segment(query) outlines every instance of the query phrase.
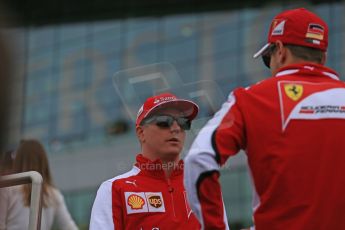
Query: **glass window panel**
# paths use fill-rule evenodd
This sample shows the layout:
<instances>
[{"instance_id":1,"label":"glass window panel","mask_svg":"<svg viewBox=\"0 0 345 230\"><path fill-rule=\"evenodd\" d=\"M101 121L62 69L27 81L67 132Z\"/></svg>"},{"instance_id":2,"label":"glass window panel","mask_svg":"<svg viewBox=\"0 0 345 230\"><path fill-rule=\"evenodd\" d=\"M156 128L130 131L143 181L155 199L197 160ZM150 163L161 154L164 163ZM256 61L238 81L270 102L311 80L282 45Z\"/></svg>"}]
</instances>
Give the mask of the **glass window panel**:
<instances>
[{"instance_id":1,"label":"glass window panel","mask_svg":"<svg viewBox=\"0 0 345 230\"><path fill-rule=\"evenodd\" d=\"M88 28L89 23L76 23L74 24L68 24L62 25L58 28L59 32L59 37L60 41L62 41L84 39L84 38L87 34Z\"/></svg>"},{"instance_id":2,"label":"glass window panel","mask_svg":"<svg viewBox=\"0 0 345 230\"><path fill-rule=\"evenodd\" d=\"M104 21L99 21L94 23L92 28L94 29L92 30L95 35L99 34L100 35L107 35L111 33L112 32L117 33L121 33L122 28L122 24L121 21L113 20L108 20Z\"/></svg>"},{"instance_id":3,"label":"glass window panel","mask_svg":"<svg viewBox=\"0 0 345 230\"><path fill-rule=\"evenodd\" d=\"M56 33L55 34L56 27L54 26L43 26L45 27L36 28L34 27L30 28L28 33L29 35L29 52L36 52L43 49L44 48L49 48L49 47L53 46L54 42L55 42L56 38L55 39Z\"/></svg>"},{"instance_id":4,"label":"glass window panel","mask_svg":"<svg viewBox=\"0 0 345 230\"><path fill-rule=\"evenodd\" d=\"M151 50L147 51L143 50L144 51L137 50L134 54L136 55L132 55L128 56L128 60L129 59L132 66L138 66L151 64L159 62L158 55L156 50Z\"/></svg>"},{"instance_id":5,"label":"glass window panel","mask_svg":"<svg viewBox=\"0 0 345 230\"><path fill-rule=\"evenodd\" d=\"M178 73L178 76L181 80L181 82L186 83L192 83L198 80L199 79L198 72L198 62L194 60L190 60L192 61L180 62L173 63L173 64L176 69Z\"/></svg>"},{"instance_id":6,"label":"glass window panel","mask_svg":"<svg viewBox=\"0 0 345 230\"><path fill-rule=\"evenodd\" d=\"M124 35L120 34L116 31L109 31L108 33L104 32L103 34L105 34L103 36L99 34L95 34L93 38L93 48L99 52L104 54L113 53L115 52L118 53L123 49Z\"/></svg>"},{"instance_id":7,"label":"glass window panel","mask_svg":"<svg viewBox=\"0 0 345 230\"><path fill-rule=\"evenodd\" d=\"M94 96L96 99L96 100L98 103L107 105L114 104L118 101L118 97L119 97L111 81L105 81L104 84L100 85L100 87L95 90Z\"/></svg>"},{"instance_id":8,"label":"glass window panel","mask_svg":"<svg viewBox=\"0 0 345 230\"><path fill-rule=\"evenodd\" d=\"M39 53L34 52L30 54L31 58L27 61L27 72L29 76L34 76L39 73L37 73L35 72L45 70L51 68L53 61L53 52L52 54L51 50L47 50L38 54Z\"/></svg>"},{"instance_id":9,"label":"glass window panel","mask_svg":"<svg viewBox=\"0 0 345 230\"><path fill-rule=\"evenodd\" d=\"M29 97L26 99L30 99L34 97L43 97L47 95L48 93L54 89L54 83L52 80L51 76L47 75L43 75L45 76L41 76L30 79L27 80L27 86L26 97Z\"/></svg>"},{"instance_id":10,"label":"glass window panel","mask_svg":"<svg viewBox=\"0 0 345 230\"><path fill-rule=\"evenodd\" d=\"M165 61L173 62L182 60L195 59L196 59L197 55L197 44L196 40L192 39L187 39L183 41L178 43L172 43L166 44L163 48L163 57Z\"/></svg>"},{"instance_id":11,"label":"glass window panel","mask_svg":"<svg viewBox=\"0 0 345 230\"><path fill-rule=\"evenodd\" d=\"M105 73L106 78L112 78L116 72L120 71L122 68L122 57L120 54L116 53L110 53L105 56L106 66L106 75Z\"/></svg>"},{"instance_id":12,"label":"glass window panel","mask_svg":"<svg viewBox=\"0 0 345 230\"><path fill-rule=\"evenodd\" d=\"M63 72L60 74L64 77L60 80L60 84L61 90L67 90L69 91L73 89L76 90L84 89L85 87L85 71L84 66L85 68L84 62L81 60L77 60L73 63L73 67L71 66Z\"/></svg>"},{"instance_id":13,"label":"glass window panel","mask_svg":"<svg viewBox=\"0 0 345 230\"><path fill-rule=\"evenodd\" d=\"M214 79L228 79L229 81L234 80L236 80L237 72L237 70L240 64L239 61L238 57L232 55L228 53L224 54L226 55L219 55L215 56L214 62L214 66L215 74Z\"/></svg>"},{"instance_id":14,"label":"glass window panel","mask_svg":"<svg viewBox=\"0 0 345 230\"><path fill-rule=\"evenodd\" d=\"M49 97L42 97L34 101L27 101L26 105L24 118L25 124L30 124L43 121L47 122L50 114L50 102Z\"/></svg>"},{"instance_id":15,"label":"glass window panel","mask_svg":"<svg viewBox=\"0 0 345 230\"><path fill-rule=\"evenodd\" d=\"M137 46L137 45L150 40L157 40L158 26L158 21L145 19L147 20L128 19L125 25L126 27L126 35L125 39L126 39L127 48L129 48Z\"/></svg>"},{"instance_id":16,"label":"glass window panel","mask_svg":"<svg viewBox=\"0 0 345 230\"><path fill-rule=\"evenodd\" d=\"M62 43L61 43L59 51L60 57L64 62L64 63L73 61L78 58L85 55L85 49L88 48L88 44L87 44L85 39L78 39L80 40L66 41Z\"/></svg>"},{"instance_id":17,"label":"glass window panel","mask_svg":"<svg viewBox=\"0 0 345 230\"><path fill-rule=\"evenodd\" d=\"M128 48L124 49L123 58L125 58L129 66L137 66L141 65L150 64L153 62L157 62L157 46L156 46L159 41L158 29L158 25L157 21L147 20L137 21L139 20L129 20L127 23L127 27L128 31L126 35L126 42Z\"/></svg>"},{"instance_id":18,"label":"glass window panel","mask_svg":"<svg viewBox=\"0 0 345 230\"><path fill-rule=\"evenodd\" d=\"M127 31L126 31L129 35L134 34L142 33L143 32L152 31L153 29L155 32L158 28L159 21L158 20L148 19L141 19L136 18L132 19L128 19L123 23L125 23L124 26L125 26Z\"/></svg>"},{"instance_id":19,"label":"glass window panel","mask_svg":"<svg viewBox=\"0 0 345 230\"><path fill-rule=\"evenodd\" d=\"M46 122L42 122L44 123L37 123L30 125L25 125L22 133L21 138L24 138L37 139L43 142L46 141L49 135L49 124ZM18 145L18 142L17 143Z\"/></svg>"},{"instance_id":20,"label":"glass window panel","mask_svg":"<svg viewBox=\"0 0 345 230\"><path fill-rule=\"evenodd\" d=\"M88 123L86 119L85 113L81 111L77 113L69 116L67 115L59 115L58 117L56 131L56 137L66 140L72 141L74 137L75 138L84 137L86 133L85 133L87 126L86 126Z\"/></svg>"},{"instance_id":21,"label":"glass window panel","mask_svg":"<svg viewBox=\"0 0 345 230\"><path fill-rule=\"evenodd\" d=\"M186 38L192 36L196 34L198 30L198 21L201 17L197 15L187 15L183 16L179 15L180 16L173 16L167 17L163 20L164 32L164 36L169 40L173 40L180 37L181 38Z\"/></svg>"}]
</instances>

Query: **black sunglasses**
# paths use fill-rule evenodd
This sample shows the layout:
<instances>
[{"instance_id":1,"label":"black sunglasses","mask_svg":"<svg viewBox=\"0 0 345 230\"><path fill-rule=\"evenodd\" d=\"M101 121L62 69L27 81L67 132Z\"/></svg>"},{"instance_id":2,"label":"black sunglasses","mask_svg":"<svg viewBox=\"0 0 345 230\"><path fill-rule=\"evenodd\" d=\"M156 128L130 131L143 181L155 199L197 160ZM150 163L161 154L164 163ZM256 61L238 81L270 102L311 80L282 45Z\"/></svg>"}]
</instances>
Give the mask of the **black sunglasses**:
<instances>
[{"instance_id":1,"label":"black sunglasses","mask_svg":"<svg viewBox=\"0 0 345 230\"><path fill-rule=\"evenodd\" d=\"M272 55L276 47L276 44L271 44L267 49L262 55L262 59L266 67L270 68L271 55Z\"/></svg>"},{"instance_id":2,"label":"black sunglasses","mask_svg":"<svg viewBox=\"0 0 345 230\"><path fill-rule=\"evenodd\" d=\"M164 128L170 128L173 124L174 121L176 121L179 126L184 130L190 130L191 126L191 120L188 119L184 117L175 117L168 115L157 115L148 118L142 121L141 125L147 124L151 124L153 123L159 127Z\"/></svg>"}]
</instances>

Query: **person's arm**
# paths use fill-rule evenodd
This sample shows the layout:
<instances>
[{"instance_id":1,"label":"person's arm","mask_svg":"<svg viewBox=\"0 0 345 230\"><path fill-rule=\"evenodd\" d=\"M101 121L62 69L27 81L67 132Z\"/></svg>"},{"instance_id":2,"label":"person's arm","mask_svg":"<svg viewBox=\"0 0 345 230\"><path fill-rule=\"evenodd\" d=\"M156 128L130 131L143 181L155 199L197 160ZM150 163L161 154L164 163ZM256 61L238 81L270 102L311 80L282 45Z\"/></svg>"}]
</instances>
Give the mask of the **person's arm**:
<instances>
[{"instance_id":1,"label":"person's arm","mask_svg":"<svg viewBox=\"0 0 345 230\"><path fill-rule=\"evenodd\" d=\"M77 230L78 228L72 218L67 208L62 194L57 190L55 190L55 192L57 200L55 216L54 220L57 225L58 229L73 230Z\"/></svg>"},{"instance_id":2,"label":"person's arm","mask_svg":"<svg viewBox=\"0 0 345 230\"><path fill-rule=\"evenodd\" d=\"M104 181L98 190L92 209L90 222L90 226L89 230L106 230L123 229L122 216L122 211L121 200L115 188L113 188L114 184L110 181Z\"/></svg>"},{"instance_id":3,"label":"person's arm","mask_svg":"<svg viewBox=\"0 0 345 230\"><path fill-rule=\"evenodd\" d=\"M224 164L228 157L237 153L244 145L244 133L243 118L236 102L235 97L232 93L220 110L215 115L203 128L195 139L191 148L185 160L185 170L184 181L189 201L192 209L202 225L202 229L228 229L227 217L223 202L220 183L218 181L220 165Z\"/></svg>"}]
</instances>

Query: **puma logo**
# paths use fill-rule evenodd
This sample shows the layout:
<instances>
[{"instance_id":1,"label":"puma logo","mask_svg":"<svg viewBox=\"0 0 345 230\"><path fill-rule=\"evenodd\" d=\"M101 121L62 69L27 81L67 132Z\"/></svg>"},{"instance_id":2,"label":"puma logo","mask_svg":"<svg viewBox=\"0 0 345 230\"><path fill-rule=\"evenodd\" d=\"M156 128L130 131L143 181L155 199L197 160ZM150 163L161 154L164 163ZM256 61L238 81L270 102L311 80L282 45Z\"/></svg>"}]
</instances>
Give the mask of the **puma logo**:
<instances>
[{"instance_id":1,"label":"puma logo","mask_svg":"<svg viewBox=\"0 0 345 230\"><path fill-rule=\"evenodd\" d=\"M134 181L125 181L125 183L135 185L133 186L137 187L136 182L136 180L132 180Z\"/></svg>"}]
</instances>

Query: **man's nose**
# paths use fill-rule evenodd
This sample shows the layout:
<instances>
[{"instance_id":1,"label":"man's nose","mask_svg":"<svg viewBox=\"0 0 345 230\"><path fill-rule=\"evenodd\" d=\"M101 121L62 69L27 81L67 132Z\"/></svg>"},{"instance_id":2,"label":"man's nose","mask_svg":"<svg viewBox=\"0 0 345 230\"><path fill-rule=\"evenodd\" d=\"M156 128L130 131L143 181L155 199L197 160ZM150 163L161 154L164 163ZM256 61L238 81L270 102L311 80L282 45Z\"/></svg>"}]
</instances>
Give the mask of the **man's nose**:
<instances>
[{"instance_id":1,"label":"man's nose","mask_svg":"<svg viewBox=\"0 0 345 230\"><path fill-rule=\"evenodd\" d=\"M174 131L176 132L179 131L177 132L181 131L181 127L180 126L177 122L178 121L174 120L172 126L170 127L171 131L175 132Z\"/></svg>"}]
</instances>

